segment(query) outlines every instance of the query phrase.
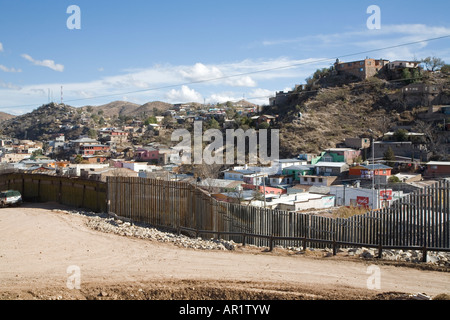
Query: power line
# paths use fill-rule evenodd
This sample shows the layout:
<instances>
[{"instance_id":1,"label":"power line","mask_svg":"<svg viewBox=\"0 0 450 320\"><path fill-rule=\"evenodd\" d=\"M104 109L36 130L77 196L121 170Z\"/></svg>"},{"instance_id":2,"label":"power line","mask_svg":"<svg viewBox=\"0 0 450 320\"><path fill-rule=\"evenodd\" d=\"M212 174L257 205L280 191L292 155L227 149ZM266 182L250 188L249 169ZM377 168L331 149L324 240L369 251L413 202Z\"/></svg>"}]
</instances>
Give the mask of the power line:
<instances>
[{"instance_id":1,"label":"power line","mask_svg":"<svg viewBox=\"0 0 450 320\"><path fill-rule=\"evenodd\" d=\"M170 85L161 86L126 92L96 96L87 98L82 98L66 100L66 102L73 102L112 97L122 95L126 95L159 90L168 89L182 86L216 81L249 75L262 73L279 70L294 68L310 64L336 60L336 59L349 57L357 55L364 55L370 53L412 45L427 42L445 39L446 38L450 38L450 35L443 36L416 41L385 47L354 53L342 55L336 57L317 59L316 60L298 63L282 66L263 69L230 75L207 79L193 81ZM35 106L35 104L27 105L4 107L0 107L0 109L11 108L18 108Z\"/></svg>"}]
</instances>

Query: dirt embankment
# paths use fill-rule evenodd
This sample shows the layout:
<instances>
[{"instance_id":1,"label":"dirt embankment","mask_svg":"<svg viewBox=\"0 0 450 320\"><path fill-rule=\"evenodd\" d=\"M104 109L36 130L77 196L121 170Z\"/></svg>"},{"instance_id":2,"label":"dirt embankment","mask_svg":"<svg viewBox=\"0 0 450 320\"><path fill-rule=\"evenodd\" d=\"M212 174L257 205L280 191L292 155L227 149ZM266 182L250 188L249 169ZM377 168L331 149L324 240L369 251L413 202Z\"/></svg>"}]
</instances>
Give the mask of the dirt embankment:
<instances>
[{"instance_id":1,"label":"dirt embankment","mask_svg":"<svg viewBox=\"0 0 450 320\"><path fill-rule=\"evenodd\" d=\"M300 254L280 249L268 252L262 248L237 246L236 250L201 250L181 248L171 243L163 243L153 240L132 238L94 230L87 225L88 217L52 211L56 205L47 204L38 206L28 205L18 208L3 208L0 212L0 299L54 299L58 300L75 299L139 299L234 300L311 300L316 299L335 300L406 299L411 294L424 293L432 297L450 293L450 273L446 270L421 269L410 265L361 260L340 255L333 257L324 257L323 252L308 252Z\"/></svg>"}]
</instances>

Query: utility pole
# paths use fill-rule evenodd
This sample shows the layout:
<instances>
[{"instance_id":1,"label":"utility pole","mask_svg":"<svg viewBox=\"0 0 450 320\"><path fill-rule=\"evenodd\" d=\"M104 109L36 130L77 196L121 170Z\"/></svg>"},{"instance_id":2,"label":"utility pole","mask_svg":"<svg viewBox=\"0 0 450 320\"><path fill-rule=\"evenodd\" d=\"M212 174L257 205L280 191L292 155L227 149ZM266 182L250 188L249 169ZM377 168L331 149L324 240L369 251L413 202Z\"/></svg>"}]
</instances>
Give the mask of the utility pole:
<instances>
[{"instance_id":1,"label":"utility pole","mask_svg":"<svg viewBox=\"0 0 450 320\"><path fill-rule=\"evenodd\" d=\"M374 149L375 148L374 143L374 133L372 129L369 129L366 131L370 132L372 140L371 146L372 150L372 210L374 210L375 202L375 182L374 180L375 176L375 172L374 167L375 169L374 154L375 154Z\"/></svg>"},{"instance_id":2,"label":"utility pole","mask_svg":"<svg viewBox=\"0 0 450 320\"><path fill-rule=\"evenodd\" d=\"M263 190L264 204L264 208L266 208L266 195L265 182L265 178L263 175Z\"/></svg>"},{"instance_id":3,"label":"utility pole","mask_svg":"<svg viewBox=\"0 0 450 320\"><path fill-rule=\"evenodd\" d=\"M375 148L374 143L374 139L372 136L372 198L373 196L372 203L372 210L374 210L375 198L375 170L374 153L375 155L374 148Z\"/></svg>"}]
</instances>

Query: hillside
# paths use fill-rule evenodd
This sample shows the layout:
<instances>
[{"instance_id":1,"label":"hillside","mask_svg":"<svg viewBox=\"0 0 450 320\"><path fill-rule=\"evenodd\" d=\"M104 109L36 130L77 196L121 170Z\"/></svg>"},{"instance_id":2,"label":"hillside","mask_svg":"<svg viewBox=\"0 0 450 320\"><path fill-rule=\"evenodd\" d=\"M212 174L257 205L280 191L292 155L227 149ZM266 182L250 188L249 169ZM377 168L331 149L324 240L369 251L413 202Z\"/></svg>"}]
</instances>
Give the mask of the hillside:
<instances>
[{"instance_id":1,"label":"hillside","mask_svg":"<svg viewBox=\"0 0 450 320\"><path fill-rule=\"evenodd\" d=\"M80 126L81 120L81 112L76 108L64 105L59 105L55 103L51 103L42 106L29 113L4 121L0 127L0 132L4 135L19 139L42 140L47 140L52 138L60 132L64 132L67 138L76 138L81 134L86 134L89 130L89 128ZM60 127L69 124L71 128L63 131Z\"/></svg>"},{"instance_id":2,"label":"hillside","mask_svg":"<svg viewBox=\"0 0 450 320\"><path fill-rule=\"evenodd\" d=\"M376 138L382 137L384 133L399 127L415 129L418 120L429 109L424 103L424 95L411 95L407 96L401 93L406 84L398 83L391 83L377 78L373 78L368 80L334 87L322 88L306 92L299 92L292 95L287 103L282 105L266 107L264 113L279 115L278 125L280 130L280 152L282 157L296 156L301 153L317 153L324 149L332 147L344 142L345 138L352 137L370 137L369 129L374 132ZM428 84L440 85L443 89L430 103L437 104L450 104L450 77L440 75L426 80ZM444 117L443 113L440 117Z\"/></svg>"},{"instance_id":3,"label":"hillside","mask_svg":"<svg viewBox=\"0 0 450 320\"><path fill-rule=\"evenodd\" d=\"M15 116L4 112L0 112L0 122L11 119L15 117L17 116Z\"/></svg>"},{"instance_id":4,"label":"hillside","mask_svg":"<svg viewBox=\"0 0 450 320\"><path fill-rule=\"evenodd\" d=\"M94 108L95 112L102 111L105 116L110 117L111 117L115 115L119 116L120 115L127 115L128 113L133 111L140 107L140 105L134 103L122 101L115 101L104 105L96 106L87 106L79 108L86 113L89 108Z\"/></svg>"},{"instance_id":5,"label":"hillside","mask_svg":"<svg viewBox=\"0 0 450 320\"><path fill-rule=\"evenodd\" d=\"M158 110L163 112L171 108L174 105L158 101L145 103L146 104L141 105L129 102L121 101L115 101L104 105L96 106L86 106L81 108L83 111L87 111L89 107L92 107L94 113L103 112L104 117L125 116L132 116L151 115L154 109Z\"/></svg>"}]
</instances>

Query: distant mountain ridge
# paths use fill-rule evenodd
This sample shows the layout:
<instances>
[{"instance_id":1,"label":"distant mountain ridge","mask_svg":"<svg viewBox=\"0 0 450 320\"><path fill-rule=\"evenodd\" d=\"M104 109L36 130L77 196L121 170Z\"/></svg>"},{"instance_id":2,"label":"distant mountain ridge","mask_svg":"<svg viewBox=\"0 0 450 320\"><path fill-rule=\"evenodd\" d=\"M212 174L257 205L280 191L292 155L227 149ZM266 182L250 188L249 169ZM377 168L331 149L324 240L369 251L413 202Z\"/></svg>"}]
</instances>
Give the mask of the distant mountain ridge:
<instances>
[{"instance_id":1,"label":"distant mountain ridge","mask_svg":"<svg viewBox=\"0 0 450 320\"><path fill-rule=\"evenodd\" d=\"M97 113L102 110L104 116L111 117L115 115L118 116L137 116L145 114L148 115L152 114L153 110L156 109L163 112L168 110L174 106L171 104L159 101L149 102L142 105L130 102L122 101L115 101L103 105L97 106L86 106L79 108L85 112L90 107Z\"/></svg>"},{"instance_id":2,"label":"distant mountain ridge","mask_svg":"<svg viewBox=\"0 0 450 320\"><path fill-rule=\"evenodd\" d=\"M13 118L17 116L15 116L4 112L0 112L0 122L8 120Z\"/></svg>"}]
</instances>

